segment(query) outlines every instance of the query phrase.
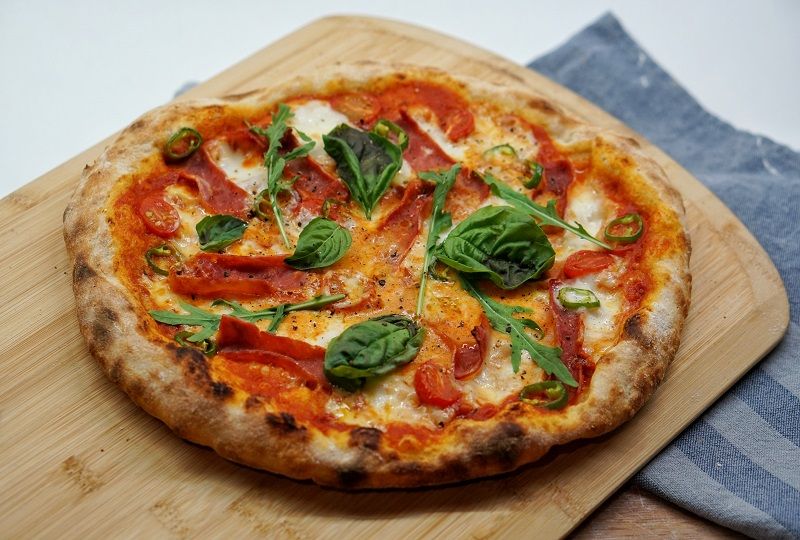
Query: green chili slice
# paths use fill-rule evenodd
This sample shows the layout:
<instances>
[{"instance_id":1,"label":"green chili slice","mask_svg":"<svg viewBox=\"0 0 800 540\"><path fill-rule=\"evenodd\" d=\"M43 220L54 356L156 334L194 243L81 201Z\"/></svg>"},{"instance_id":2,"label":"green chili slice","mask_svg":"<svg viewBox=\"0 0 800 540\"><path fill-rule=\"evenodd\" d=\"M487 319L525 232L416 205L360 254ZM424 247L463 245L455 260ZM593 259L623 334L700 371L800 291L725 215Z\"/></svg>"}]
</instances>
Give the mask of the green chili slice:
<instances>
[{"instance_id":1,"label":"green chili slice","mask_svg":"<svg viewBox=\"0 0 800 540\"><path fill-rule=\"evenodd\" d=\"M544 169L542 165L537 162L533 161L527 161L528 165L530 169L532 177L522 182L525 188L532 189L538 187L541 181Z\"/></svg>"},{"instance_id":2,"label":"green chili slice","mask_svg":"<svg viewBox=\"0 0 800 540\"><path fill-rule=\"evenodd\" d=\"M346 203L338 199L334 198L326 198L323 203L321 209L321 217L328 218L332 206L346 206Z\"/></svg>"},{"instance_id":3,"label":"green chili slice","mask_svg":"<svg viewBox=\"0 0 800 540\"><path fill-rule=\"evenodd\" d=\"M490 148L483 152L483 157L486 157L492 154L498 154L510 156L517 157L517 153L513 147L507 143L497 145Z\"/></svg>"},{"instance_id":4,"label":"green chili slice","mask_svg":"<svg viewBox=\"0 0 800 540\"><path fill-rule=\"evenodd\" d=\"M393 134L397 140L396 144L404 151L407 149L409 142L409 138L403 129L396 124L386 119L380 119L371 130L376 134L389 140L389 135Z\"/></svg>"},{"instance_id":5,"label":"green chili slice","mask_svg":"<svg viewBox=\"0 0 800 540\"><path fill-rule=\"evenodd\" d=\"M640 215L635 213L630 213L613 220L605 227L605 237L609 240L624 243L632 243L641 237L644 229L644 224Z\"/></svg>"},{"instance_id":6,"label":"green chili slice","mask_svg":"<svg viewBox=\"0 0 800 540\"><path fill-rule=\"evenodd\" d=\"M179 343L182 347L195 347L200 349L206 356L213 356L217 350L216 344L209 338L203 340L197 343L188 342L187 339L194 335L194 333L189 331L181 331L176 333L174 337L175 341Z\"/></svg>"},{"instance_id":7,"label":"green chili slice","mask_svg":"<svg viewBox=\"0 0 800 540\"><path fill-rule=\"evenodd\" d=\"M562 287L558 293L558 300L564 307L573 309L583 307L592 308L600 306L600 301L591 290L571 287Z\"/></svg>"},{"instance_id":8,"label":"green chili slice","mask_svg":"<svg viewBox=\"0 0 800 540\"><path fill-rule=\"evenodd\" d=\"M145 259L149 267L156 273L163 276L169 276L169 270L160 267L154 260L157 257L172 257L179 261L182 259L179 251L175 247L166 243L159 246L153 247L147 250L145 254Z\"/></svg>"},{"instance_id":9,"label":"green chili slice","mask_svg":"<svg viewBox=\"0 0 800 540\"><path fill-rule=\"evenodd\" d=\"M192 127L182 127L169 138L164 148L164 155L170 160L180 160L188 157L196 151L201 146L203 139L200 133Z\"/></svg>"},{"instance_id":10,"label":"green chili slice","mask_svg":"<svg viewBox=\"0 0 800 540\"><path fill-rule=\"evenodd\" d=\"M519 399L524 402L539 407L550 409L561 409L568 403L568 394L563 383L556 380L549 380L536 383L526 386L520 391Z\"/></svg>"}]
</instances>

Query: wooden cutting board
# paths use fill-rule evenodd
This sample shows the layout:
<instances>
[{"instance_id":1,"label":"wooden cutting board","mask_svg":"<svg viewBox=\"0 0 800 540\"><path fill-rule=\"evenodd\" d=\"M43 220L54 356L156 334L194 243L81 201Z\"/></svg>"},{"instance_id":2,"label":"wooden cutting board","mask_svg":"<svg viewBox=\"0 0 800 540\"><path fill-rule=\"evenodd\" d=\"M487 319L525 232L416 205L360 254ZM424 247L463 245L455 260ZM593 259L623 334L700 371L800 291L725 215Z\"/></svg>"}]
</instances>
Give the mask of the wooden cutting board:
<instances>
[{"instance_id":1,"label":"wooden cutting board","mask_svg":"<svg viewBox=\"0 0 800 540\"><path fill-rule=\"evenodd\" d=\"M247 91L333 62L376 58L430 65L490 80L520 80L590 122L638 137L663 166L686 201L693 246L692 267L694 282L692 306L680 350L661 388L635 419L608 436L559 448L539 463L502 477L443 488L347 494L230 464L209 450L182 441L158 421L145 414L104 377L85 347L76 322L68 261L62 238L62 213L85 164L97 157L109 138L0 201L0 323L0 524L2 537L219 536L256 536L303 538L382 537L501 537L560 536L568 533L762 357L782 336L788 324L788 305L781 279L762 248L722 203L677 163L600 109L536 73L456 39L395 22L355 17L323 18L277 42L187 93L182 99Z\"/></svg>"}]
</instances>

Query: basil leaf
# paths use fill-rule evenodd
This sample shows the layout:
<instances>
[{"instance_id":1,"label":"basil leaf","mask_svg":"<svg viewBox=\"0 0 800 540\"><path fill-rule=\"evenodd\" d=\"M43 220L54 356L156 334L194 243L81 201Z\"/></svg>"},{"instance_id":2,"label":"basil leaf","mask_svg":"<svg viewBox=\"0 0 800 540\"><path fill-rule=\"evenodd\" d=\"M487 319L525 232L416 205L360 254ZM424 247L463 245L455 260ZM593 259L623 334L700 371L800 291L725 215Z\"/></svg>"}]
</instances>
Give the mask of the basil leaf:
<instances>
[{"instance_id":1,"label":"basil leaf","mask_svg":"<svg viewBox=\"0 0 800 540\"><path fill-rule=\"evenodd\" d=\"M381 135L356 129L344 124L335 127L328 135L323 135L324 149L337 162L337 173L348 188L353 198L362 206L367 219L371 219L372 211L388 187L390 182L402 165L402 151L400 147Z\"/></svg>"},{"instance_id":2,"label":"basil leaf","mask_svg":"<svg viewBox=\"0 0 800 540\"><path fill-rule=\"evenodd\" d=\"M597 245L610 250L612 247L591 235L580 223L570 224L559 217L555 207L555 201L549 201L546 207L539 205L523 194L518 192L506 184L487 173L483 178L484 182L490 186L492 192L503 199L514 207L539 219L541 224L554 226L562 228Z\"/></svg>"},{"instance_id":3,"label":"basil leaf","mask_svg":"<svg viewBox=\"0 0 800 540\"><path fill-rule=\"evenodd\" d=\"M227 215L213 215L204 217L196 226L198 236L201 250L206 251L220 251L242 237L247 226L246 222L233 216Z\"/></svg>"},{"instance_id":4,"label":"basil leaf","mask_svg":"<svg viewBox=\"0 0 800 540\"><path fill-rule=\"evenodd\" d=\"M441 172L419 172L419 177L424 180L434 182L436 185L433 196L433 208L430 220L425 253L421 274L419 291L416 309L416 315L421 316L423 312L427 278L428 273L436 259L433 251L439 236L452 225L452 219L450 213L444 211L445 204L447 195L453 186L461 168L461 164L455 164L449 170Z\"/></svg>"},{"instance_id":5,"label":"basil leaf","mask_svg":"<svg viewBox=\"0 0 800 540\"><path fill-rule=\"evenodd\" d=\"M304 270L329 266L341 259L350 247L352 242L352 238L349 232L334 221L321 217L316 217L306 225L299 235L296 249L293 255L283 260L290 267Z\"/></svg>"},{"instance_id":6,"label":"basil leaf","mask_svg":"<svg viewBox=\"0 0 800 540\"><path fill-rule=\"evenodd\" d=\"M332 383L348 390L355 390L363 384L364 379L385 374L398 367L409 362L418 354L424 338L425 331L410 318L400 315L384 315L351 326L331 341L327 349L324 361L324 373Z\"/></svg>"},{"instance_id":7,"label":"basil leaf","mask_svg":"<svg viewBox=\"0 0 800 540\"><path fill-rule=\"evenodd\" d=\"M479 209L455 227L435 252L437 259L459 271L488 278L499 287L506 289L514 289L530 279L536 279L552 266L555 259L555 253L546 235L528 214L510 207L487 206Z\"/></svg>"},{"instance_id":8,"label":"basil leaf","mask_svg":"<svg viewBox=\"0 0 800 540\"><path fill-rule=\"evenodd\" d=\"M558 347L548 347L531 338L525 330L526 326L541 334L541 329L535 322L529 319L516 319L515 314L531 310L518 306L509 306L496 301L486 295L465 277L460 276L460 282L465 291L478 300L493 328L510 336L512 353L511 358L512 368L515 373L519 371L521 360L521 351L526 350L530 355L532 360L547 373L555 376L565 384L570 386L577 387L577 383L561 359L562 350Z\"/></svg>"}]
</instances>

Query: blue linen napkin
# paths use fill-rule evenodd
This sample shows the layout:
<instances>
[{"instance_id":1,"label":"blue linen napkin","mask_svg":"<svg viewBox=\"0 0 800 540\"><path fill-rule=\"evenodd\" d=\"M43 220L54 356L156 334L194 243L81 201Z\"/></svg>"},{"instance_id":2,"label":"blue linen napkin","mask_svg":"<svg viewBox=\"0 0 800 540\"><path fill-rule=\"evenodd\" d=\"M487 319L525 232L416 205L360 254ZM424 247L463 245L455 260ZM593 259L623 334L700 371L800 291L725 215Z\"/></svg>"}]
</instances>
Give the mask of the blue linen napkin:
<instances>
[{"instance_id":1,"label":"blue linen napkin","mask_svg":"<svg viewBox=\"0 0 800 540\"><path fill-rule=\"evenodd\" d=\"M767 138L740 131L707 112L639 47L611 13L605 15L554 51L532 62L529 67L568 87L608 111L660 147L703 182L740 218L770 255L785 283L790 301L791 324L782 343L635 477L635 481L646 489L686 509L722 525L757 538L800 538L800 313L800 291L797 287L800 275L800 154Z\"/></svg>"}]
</instances>

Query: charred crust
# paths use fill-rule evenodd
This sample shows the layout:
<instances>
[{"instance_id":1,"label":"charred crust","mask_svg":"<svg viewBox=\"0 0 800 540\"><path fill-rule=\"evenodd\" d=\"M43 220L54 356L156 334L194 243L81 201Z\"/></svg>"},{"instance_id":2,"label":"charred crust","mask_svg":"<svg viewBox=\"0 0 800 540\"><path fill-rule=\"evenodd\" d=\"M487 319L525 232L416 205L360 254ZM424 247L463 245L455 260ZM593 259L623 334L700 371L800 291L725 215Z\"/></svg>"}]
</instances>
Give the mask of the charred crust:
<instances>
[{"instance_id":1,"label":"charred crust","mask_svg":"<svg viewBox=\"0 0 800 540\"><path fill-rule=\"evenodd\" d=\"M643 349L647 350L652 349L653 343L650 337L648 337L643 327L644 325L644 317L642 313L637 313L628 318L624 325L623 330L624 335L630 338L639 344Z\"/></svg>"},{"instance_id":2,"label":"charred crust","mask_svg":"<svg viewBox=\"0 0 800 540\"><path fill-rule=\"evenodd\" d=\"M130 124L130 125L128 129L132 131L138 130L144 127L145 123L143 119L139 119Z\"/></svg>"},{"instance_id":3,"label":"charred crust","mask_svg":"<svg viewBox=\"0 0 800 540\"><path fill-rule=\"evenodd\" d=\"M366 480L368 475L364 467L355 465L357 466L344 467L337 470L336 473L339 485L345 488L353 488L361 484Z\"/></svg>"},{"instance_id":4,"label":"charred crust","mask_svg":"<svg viewBox=\"0 0 800 540\"><path fill-rule=\"evenodd\" d=\"M474 452L475 459L482 464L486 464L495 462L505 469L510 469L516 466L518 460L522 454L525 448L525 433L522 427L515 423L511 422L503 422L497 426L492 434L484 441L475 447Z\"/></svg>"},{"instance_id":5,"label":"charred crust","mask_svg":"<svg viewBox=\"0 0 800 540\"><path fill-rule=\"evenodd\" d=\"M213 395L218 398L225 399L233 395L233 391L230 386L223 382L214 381L211 385Z\"/></svg>"},{"instance_id":6,"label":"charred crust","mask_svg":"<svg viewBox=\"0 0 800 540\"><path fill-rule=\"evenodd\" d=\"M83 257L76 258L73 273L73 279L75 283L79 283L89 279L93 278L97 275L95 271L88 265Z\"/></svg>"},{"instance_id":7,"label":"charred crust","mask_svg":"<svg viewBox=\"0 0 800 540\"><path fill-rule=\"evenodd\" d=\"M558 112L554 106L547 100L542 98L530 98L527 103L528 107L542 111L548 113L556 113Z\"/></svg>"},{"instance_id":8,"label":"charred crust","mask_svg":"<svg viewBox=\"0 0 800 540\"><path fill-rule=\"evenodd\" d=\"M251 410L262 406L264 402L262 398L254 395L249 395L245 401L244 406L245 410Z\"/></svg>"},{"instance_id":9,"label":"charred crust","mask_svg":"<svg viewBox=\"0 0 800 540\"><path fill-rule=\"evenodd\" d=\"M119 321L118 316L115 311L107 307L103 307L100 312L101 317L104 319L115 323Z\"/></svg>"},{"instance_id":10,"label":"charred crust","mask_svg":"<svg viewBox=\"0 0 800 540\"><path fill-rule=\"evenodd\" d=\"M108 321L102 318L96 318L91 324L91 332L96 349L102 349L107 347L112 342L113 334L109 327Z\"/></svg>"},{"instance_id":11,"label":"charred crust","mask_svg":"<svg viewBox=\"0 0 800 540\"><path fill-rule=\"evenodd\" d=\"M380 430L375 428L360 427L352 430L350 432L348 444L351 447L358 447L376 451L379 449L382 435L384 433Z\"/></svg>"},{"instance_id":12,"label":"charred crust","mask_svg":"<svg viewBox=\"0 0 800 540\"><path fill-rule=\"evenodd\" d=\"M212 387L213 381L209 373L209 368L207 359L203 353L193 348L183 347L179 347L176 351L176 356L179 363L183 365L187 376L194 381L195 384L201 388L208 388Z\"/></svg>"},{"instance_id":13,"label":"charred crust","mask_svg":"<svg viewBox=\"0 0 800 540\"><path fill-rule=\"evenodd\" d=\"M305 431L305 428L298 425L294 416L287 412L281 412L277 414L271 413L267 413L265 418L268 425L279 430L284 433L292 433Z\"/></svg>"}]
</instances>

